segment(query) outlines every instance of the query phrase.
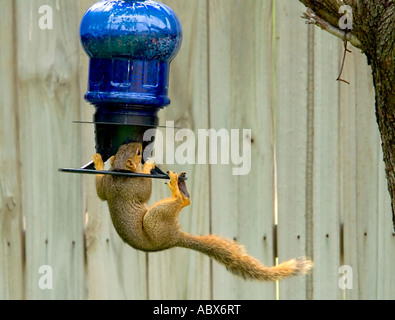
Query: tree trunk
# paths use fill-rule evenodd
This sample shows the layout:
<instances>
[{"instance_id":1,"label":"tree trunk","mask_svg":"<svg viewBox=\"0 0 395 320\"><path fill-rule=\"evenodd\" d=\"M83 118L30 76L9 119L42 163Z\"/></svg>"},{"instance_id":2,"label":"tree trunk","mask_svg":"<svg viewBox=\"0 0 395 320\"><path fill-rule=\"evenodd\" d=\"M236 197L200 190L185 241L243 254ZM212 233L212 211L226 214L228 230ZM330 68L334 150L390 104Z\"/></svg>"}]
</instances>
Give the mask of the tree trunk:
<instances>
[{"instance_id":1,"label":"tree trunk","mask_svg":"<svg viewBox=\"0 0 395 320\"><path fill-rule=\"evenodd\" d=\"M381 136L389 192L391 197L393 224L395 231L395 91L394 87L395 71L394 59L395 53L394 47L395 41L395 6L393 0L300 0L304 5L315 12L309 12L303 16L311 22L318 25L329 32L342 38L346 37L353 44L361 49L366 55L372 70L376 96L376 114ZM352 9L352 29L346 31L339 29L339 21L345 13L338 13L341 5L349 5Z\"/></svg>"},{"instance_id":2,"label":"tree trunk","mask_svg":"<svg viewBox=\"0 0 395 320\"><path fill-rule=\"evenodd\" d=\"M374 83L376 94L376 114L381 134L383 151L389 189L391 197L394 230L395 228L395 106L394 81L395 77L394 64L394 42L395 37L394 32L395 28L394 23L394 5L392 5L392 10L385 15L381 17L375 36L377 41L376 46L376 55L369 58L372 67Z\"/></svg>"}]
</instances>

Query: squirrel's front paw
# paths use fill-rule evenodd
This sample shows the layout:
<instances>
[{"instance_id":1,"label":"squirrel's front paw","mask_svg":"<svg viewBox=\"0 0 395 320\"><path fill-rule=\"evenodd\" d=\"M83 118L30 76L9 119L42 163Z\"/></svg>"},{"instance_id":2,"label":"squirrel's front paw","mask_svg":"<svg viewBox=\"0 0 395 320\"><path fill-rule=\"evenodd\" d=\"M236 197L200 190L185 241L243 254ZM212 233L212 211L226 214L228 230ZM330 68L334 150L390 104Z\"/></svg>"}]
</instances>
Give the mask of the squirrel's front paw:
<instances>
[{"instance_id":1,"label":"squirrel's front paw","mask_svg":"<svg viewBox=\"0 0 395 320\"><path fill-rule=\"evenodd\" d=\"M143 168L143 173L146 174L150 174L151 172L151 170L155 169L156 165L155 164L152 160L149 159L144 163Z\"/></svg>"},{"instance_id":2,"label":"squirrel's front paw","mask_svg":"<svg viewBox=\"0 0 395 320\"><path fill-rule=\"evenodd\" d=\"M97 153L98 154L93 155L93 160L95 167L96 170L101 171L104 169L104 165L101 155Z\"/></svg>"}]
</instances>

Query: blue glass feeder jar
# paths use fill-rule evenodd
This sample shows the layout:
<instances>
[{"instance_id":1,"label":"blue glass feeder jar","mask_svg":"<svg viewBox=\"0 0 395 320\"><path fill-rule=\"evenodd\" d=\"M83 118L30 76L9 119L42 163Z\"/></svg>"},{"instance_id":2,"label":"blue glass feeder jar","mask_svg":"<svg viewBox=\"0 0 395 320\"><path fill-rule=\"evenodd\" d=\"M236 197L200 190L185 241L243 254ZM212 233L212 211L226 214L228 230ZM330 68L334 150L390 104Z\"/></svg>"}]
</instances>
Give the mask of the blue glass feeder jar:
<instances>
[{"instance_id":1,"label":"blue glass feeder jar","mask_svg":"<svg viewBox=\"0 0 395 320\"><path fill-rule=\"evenodd\" d=\"M181 46L182 38L182 29L179 19L172 9L161 3L150 0L108 0L96 3L85 14L81 22L80 31L82 46L90 58L90 64L88 90L84 98L96 107L94 117L96 141L96 151L101 154L104 160L115 154L121 144L141 140L146 129L158 126L158 111L171 103L168 95L169 73L170 64L177 54Z\"/></svg>"}]
</instances>

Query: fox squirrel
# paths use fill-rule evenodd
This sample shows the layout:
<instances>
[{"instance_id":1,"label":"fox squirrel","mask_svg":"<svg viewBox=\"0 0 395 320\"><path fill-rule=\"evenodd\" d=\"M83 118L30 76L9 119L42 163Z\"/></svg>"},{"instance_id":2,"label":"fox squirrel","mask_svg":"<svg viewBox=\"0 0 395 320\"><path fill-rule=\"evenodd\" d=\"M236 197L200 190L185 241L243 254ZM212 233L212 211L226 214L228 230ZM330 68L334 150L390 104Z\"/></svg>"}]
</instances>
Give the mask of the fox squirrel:
<instances>
[{"instance_id":1,"label":"fox squirrel","mask_svg":"<svg viewBox=\"0 0 395 320\"><path fill-rule=\"evenodd\" d=\"M130 178L119 176L96 174L96 187L99 198L108 202L110 212L114 227L121 238L128 244L136 249L148 252L159 251L178 246L195 250L205 254L223 265L232 273L246 279L252 279L266 281L274 281L297 275L305 274L314 264L306 258L292 259L273 267L267 267L257 260L246 253L244 247L235 242L213 235L198 236L189 234L181 230L178 220L179 211L191 203L184 181L179 180L179 175L173 172L169 172L170 180L168 184L172 194L171 198L161 200L149 207L147 203L151 196L152 184L152 179L137 177ZM149 160L142 164L142 156L143 152L141 143L129 143L121 146L116 155L110 158L112 171L128 171L139 173L150 174L151 170L155 168L155 164ZM104 164L100 154L94 154L93 159L96 170L104 170Z\"/></svg>"}]
</instances>

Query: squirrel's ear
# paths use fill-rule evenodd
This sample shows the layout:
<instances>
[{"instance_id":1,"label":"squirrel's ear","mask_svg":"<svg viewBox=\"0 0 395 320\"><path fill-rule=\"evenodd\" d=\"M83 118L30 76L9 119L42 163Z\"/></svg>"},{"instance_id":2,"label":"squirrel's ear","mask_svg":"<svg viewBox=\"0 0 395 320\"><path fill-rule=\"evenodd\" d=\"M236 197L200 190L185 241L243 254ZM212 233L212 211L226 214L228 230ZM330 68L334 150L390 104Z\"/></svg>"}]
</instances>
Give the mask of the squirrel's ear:
<instances>
[{"instance_id":1,"label":"squirrel's ear","mask_svg":"<svg viewBox=\"0 0 395 320\"><path fill-rule=\"evenodd\" d=\"M110 159L111 166L113 166L115 160L115 156L112 156Z\"/></svg>"},{"instance_id":2,"label":"squirrel's ear","mask_svg":"<svg viewBox=\"0 0 395 320\"><path fill-rule=\"evenodd\" d=\"M136 170L135 169L135 166L132 160L130 159L129 158L126 162L126 164L125 164L128 169L132 171Z\"/></svg>"}]
</instances>

